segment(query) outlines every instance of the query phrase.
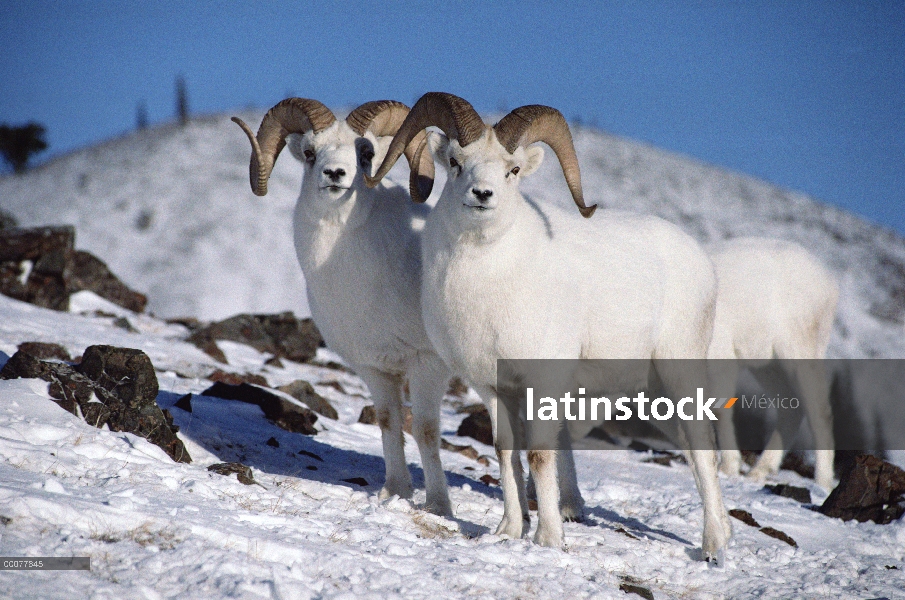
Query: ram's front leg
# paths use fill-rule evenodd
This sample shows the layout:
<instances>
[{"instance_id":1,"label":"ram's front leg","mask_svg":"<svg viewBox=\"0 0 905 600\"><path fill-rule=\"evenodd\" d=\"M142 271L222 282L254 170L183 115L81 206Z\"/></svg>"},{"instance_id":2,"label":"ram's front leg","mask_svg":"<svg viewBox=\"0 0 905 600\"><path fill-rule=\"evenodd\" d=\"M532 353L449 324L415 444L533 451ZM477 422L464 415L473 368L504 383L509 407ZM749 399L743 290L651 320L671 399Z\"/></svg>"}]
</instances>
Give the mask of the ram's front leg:
<instances>
[{"instance_id":1,"label":"ram's front leg","mask_svg":"<svg viewBox=\"0 0 905 600\"><path fill-rule=\"evenodd\" d=\"M485 402L491 419L494 442L500 470L500 485L503 491L504 513L503 518L495 533L502 536L519 539L527 535L530 525L530 521L524 477L518 444L522 438L520 431L520 423L514 422L498 400L495 389L488 386L473 386Z\"/></svg>"},{"instance_id":2,"label":"ram's front leg","mask_svg":"<svg viewBox=\"0 0 905 600\"><path fill-rule=\"evenodd\" d=\"M532 449L527 453L530 470L536 485L538 500L538 526L534 539L535 543L549 547L561 547L563 542L563 531L562 520L559 509L559 490L557 478L556 450L536 450Z\"/></svg>"},{"instance_id":3,"label":"ram's front leg","mask_svg":"<svg viewBox=\"0 0 905 600\"><path fill-rule=\"evenodd\" d=\"M412 403L413 420L412 427L422 460L426 492L426 503L424 509L435 514L446 516L452 515L446 478L439 455L440 433L439 429L440 403L448 387L449 375L438 357L418 359L418 363L409 367L409 380Z\"/></svg>"},{"instance_id":4,"label":"ram's front leg","mask_svg":"<svg viewBox=\"0 0 905 600\"><path fill-rule=\"evenodd\" d=\"M370 390L381 432L385 467L385 483L379 494L381 500L397 495L401 498L411 498L413 494L411 476L406 463L404 450L401 390L401 383L398 377L389 375L370 368L355 368Z\"/></svg>"}]
</instances>

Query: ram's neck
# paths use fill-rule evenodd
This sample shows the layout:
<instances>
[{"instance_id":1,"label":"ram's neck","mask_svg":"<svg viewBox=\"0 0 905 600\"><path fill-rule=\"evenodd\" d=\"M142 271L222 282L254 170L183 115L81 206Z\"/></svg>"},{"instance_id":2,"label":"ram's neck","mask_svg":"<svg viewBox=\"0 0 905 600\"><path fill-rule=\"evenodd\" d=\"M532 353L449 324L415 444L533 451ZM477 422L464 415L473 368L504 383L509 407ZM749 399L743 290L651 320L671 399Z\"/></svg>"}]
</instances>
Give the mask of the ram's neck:
<instances>
[{"instance_id":1,"label":"ram's neck","mask_svg":"<svg viewBox=\"0 0 905 600\"><path fill-rule=\"evenodd\" d=\"M310 278L336 262L346 260L352 255L355 238L370 217L374 202L373 193L362 193L353 189L350 193L350 197L339 202L333 201L332 205L311 195L306 195L304 190L296 205L294 217L294 237L297 254L306 278Z\"/></svg>"}]
</instances>

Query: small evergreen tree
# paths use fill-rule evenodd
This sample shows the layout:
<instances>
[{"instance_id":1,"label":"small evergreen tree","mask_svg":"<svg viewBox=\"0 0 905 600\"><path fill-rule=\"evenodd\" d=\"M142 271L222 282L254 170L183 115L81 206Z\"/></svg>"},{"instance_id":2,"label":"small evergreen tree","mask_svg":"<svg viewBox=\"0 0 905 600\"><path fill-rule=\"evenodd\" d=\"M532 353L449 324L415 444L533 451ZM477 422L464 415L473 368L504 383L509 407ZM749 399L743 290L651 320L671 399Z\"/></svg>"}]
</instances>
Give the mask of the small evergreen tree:
<instances>
[{"instance_id":1,"label":"small evergreen tree","mask_svg":"<svg viewBox=\"0 0 905 600\"><path fill-rule=\"evenodd\" d=\"M148 121L147 108L145 102L141 101L137 106L136 119L136 126L138 130L142 130L146 129L148 125Z\"/></svg>"},{"instance_id":2,"label":"small evergreen tree","mask_svg":"<svg viewBox=\"0 0 905 600\"><path fill-rule=\"evenodd\" d=\"M26 170L28 161L32 155L45 150L48 146L44 138L46 130L41 124L31 122L23 126L15 127L0 123L0 152L5 160L12 168L15 173L21 173Z\"/></svg>"},{"instance_id":3,"label":"small evergreen tree","mask_svg":"<svg viewBox=\"0 0 905 600\"><path fill-rule=\"evenodd\" d=\"M180 124L183 125L187 124L189 117L189 111L186 85L184 77L180 75L176 81L176 101L177 117Z\"/></svg>"}]
</instances>

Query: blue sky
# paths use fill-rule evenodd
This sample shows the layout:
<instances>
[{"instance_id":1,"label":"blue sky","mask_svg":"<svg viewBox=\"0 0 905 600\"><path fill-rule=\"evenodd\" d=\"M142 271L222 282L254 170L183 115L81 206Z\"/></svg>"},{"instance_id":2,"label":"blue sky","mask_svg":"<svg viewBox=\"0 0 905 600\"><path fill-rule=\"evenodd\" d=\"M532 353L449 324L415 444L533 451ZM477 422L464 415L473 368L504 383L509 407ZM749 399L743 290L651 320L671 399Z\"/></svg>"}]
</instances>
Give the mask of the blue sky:
<instances>
[{"instance_id":1,"label":"blue sky","mask_svg":"<svg viewBox=\"0 0 905 600\"><path fill-rule=\"evenodd\" d=\"M796 1L700 2L659 1L541 2L216 2L5 1L0 16L0 121L16 125L33 119L47 126L51 156L134 129L138 103L144 102L152 124L174 118L174 78L184 75L193 113L217 112L250 105L267 108L289 94L315 98L332 107L351 106L371 99L392 98L411 103L426 91L448 91L465 97L482 112L536 103L553 105L571 119L762 178L847 208L905 234L905 2Z\"/></svg>"}]
</instances>

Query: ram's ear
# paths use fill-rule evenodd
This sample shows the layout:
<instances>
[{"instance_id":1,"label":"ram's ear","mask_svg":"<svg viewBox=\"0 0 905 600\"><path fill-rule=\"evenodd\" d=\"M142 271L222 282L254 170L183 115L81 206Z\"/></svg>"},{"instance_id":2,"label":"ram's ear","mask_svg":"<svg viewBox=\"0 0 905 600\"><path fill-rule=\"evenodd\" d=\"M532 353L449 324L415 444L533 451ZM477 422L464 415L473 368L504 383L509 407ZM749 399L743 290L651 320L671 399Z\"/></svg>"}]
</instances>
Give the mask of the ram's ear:
<instances>
[{"instance_id":1,"label":"ram's ear","mask_svg":"<svg viewBox=\"0 0 905 600\"><path fill-rule=\"evenodd\" d=\"M427 144L434 161L446 166L446 156L449 144L449 140L446 135L435 131L427 131Z\"/></svg>"},{"instance_id":2,"label":"ram's ear","mask_svg":"<svg viewBox=\"0 0 905 600\"><path fill-rule=\"evenodd\" d=\"M302 141L303 137L299 134L293 133L286 136L286 144L290 152L295 159L301 162L305 162L304 151L303 152Z\"/></svg>"},{"instance_id":3,"label":"ram's ear","mask_svg":"<svg viewBox=\"0 0 905 600\"><path fill-rule=\"evenodd\" d=\"M544 157L544 149L536 144L525 149L525 160L520 175L524 177L531 175L539 168L543 161Z\"/></svg>"},{"instance_id":4,"label":"ram's ear","mask_svg":"<svg viewBox=\"0 0 905 600\"><path fill-rule=\"evenodd\" d=\"M372 140L373 148L375 155L372 160L373 170L377 169L384 159L394 136L389 136L373 137L369 130L364 137L366 137L370 140Z\"/></svg>"}]
</instances>

